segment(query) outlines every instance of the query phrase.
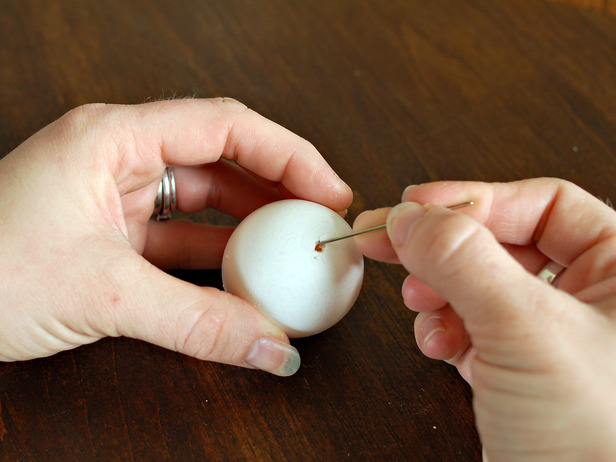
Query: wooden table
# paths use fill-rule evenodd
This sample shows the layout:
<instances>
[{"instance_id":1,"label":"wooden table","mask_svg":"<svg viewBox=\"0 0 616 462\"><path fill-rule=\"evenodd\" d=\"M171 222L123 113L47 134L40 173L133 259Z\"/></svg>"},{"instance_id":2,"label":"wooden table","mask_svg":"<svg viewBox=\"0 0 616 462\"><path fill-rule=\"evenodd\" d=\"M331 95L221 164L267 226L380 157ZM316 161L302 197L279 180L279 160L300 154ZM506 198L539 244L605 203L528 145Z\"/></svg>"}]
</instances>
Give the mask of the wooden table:
<instances>
[{"instance_id":1,"label":"wooden table","mask_svg":"<svg viewBox=\"0 0 616 462\"><path fill-rule=\"evenodd\" d=\"M86 102L139 103L160 98L232 96L312 141L356 193L349 221L364 209L395 204L406 185L445 179L505 181L538 176L557 176L572 180L596 195L616 199L616 20L613 2L517 0L322 0L300 1L182 0L84 1L4 0L0 7L0 140L3 154L71 108ZM0 365L0 460L393 460L480 461L480 443L474 428L470 390L451 367L422 357L414 343L412 314L404 308L398 291L405 274L399 267L367 261L364 287L355 307L343 321L323 334L293 342L303 357L303 368L291 378L203 362L130 339L109 339L46 359ZM196 283L220 285L219 271L178 274Z\"/></svg>"}]
</instances>

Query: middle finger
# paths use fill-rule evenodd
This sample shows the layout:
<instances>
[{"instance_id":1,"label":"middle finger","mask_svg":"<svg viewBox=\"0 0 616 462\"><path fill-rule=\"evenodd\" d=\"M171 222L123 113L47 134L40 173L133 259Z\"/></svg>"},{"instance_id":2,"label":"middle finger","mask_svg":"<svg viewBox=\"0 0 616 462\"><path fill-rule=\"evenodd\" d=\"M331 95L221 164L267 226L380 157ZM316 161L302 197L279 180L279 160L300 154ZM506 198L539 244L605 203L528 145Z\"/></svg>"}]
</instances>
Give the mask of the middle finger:
<instances>
[{"instance_id":1,"label":"middle finger","mask_svg":"<svg viewBox=\"0 0 616 462\"><path fill-rule=\"evenodd\" d=\"M293 197L277 183L268 181L251 174L234 163L223 159L217 162L197 167L175 167L175 174L177 201L178 210L187 213L193 213L209 208L213 208L221 212L237 218L242 219L255 210L273 201Z\"/></svg>"}]
</instances>

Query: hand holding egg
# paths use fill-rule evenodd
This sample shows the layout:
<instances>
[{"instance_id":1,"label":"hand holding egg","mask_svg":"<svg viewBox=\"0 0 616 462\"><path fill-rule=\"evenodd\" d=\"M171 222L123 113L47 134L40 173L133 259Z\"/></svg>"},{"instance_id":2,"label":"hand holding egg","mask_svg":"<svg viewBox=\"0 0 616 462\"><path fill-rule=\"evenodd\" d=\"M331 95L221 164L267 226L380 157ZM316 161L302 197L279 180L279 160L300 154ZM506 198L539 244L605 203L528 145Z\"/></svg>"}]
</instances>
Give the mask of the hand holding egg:
<instances>
[{"instance_id":1,"label":"hand holding egg","mask_svg":"<svg viewBox=\"0 0 616 462\"><path fill-rule=\"evenodd\" d=\"M227 291L254 304L261 312L283 328L289 337L304 337L324 331L338 322L347 314L358 296L363 278L363 257L350 240L330 244L319 250L314 247L318 241L330 237L349 233L351 228L342 217L327 207L308 201L291 199L271 203L252 213L240 224L231 237L225 250L222 266L223 284Z\"/></svg>"}]
</instances>

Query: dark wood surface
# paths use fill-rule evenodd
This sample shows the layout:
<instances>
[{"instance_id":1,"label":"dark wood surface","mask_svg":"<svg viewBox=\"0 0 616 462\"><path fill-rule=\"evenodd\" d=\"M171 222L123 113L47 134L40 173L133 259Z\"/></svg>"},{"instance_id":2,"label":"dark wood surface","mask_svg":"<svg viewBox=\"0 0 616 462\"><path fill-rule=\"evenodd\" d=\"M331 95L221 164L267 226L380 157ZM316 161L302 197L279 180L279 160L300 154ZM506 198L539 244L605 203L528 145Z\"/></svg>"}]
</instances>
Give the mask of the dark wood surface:
<instances>
[{"instance_id":1,"label":"dark wood surface","mask_svg":"<svg viewBox=\"0 0 616 462\"><path fill-rule=\"evenodd\" d=\"M406 185L445 179L505 181L538 176L559 176L575 182L599 197L616 199L616 20L613 2L514 0L374 0L252 1L228 0L84 1L4 0L0 6L0 144L3 154L71 108L87 102L138 103L161 98L231 96L312 141L356 193L349 221L364 209L395 204ZM109 339L46 359L0 365L0 460L389 460L480 461L480 443L473 424L471 391L450 366L423 358L414 343L412 314L404 308L398 291L405 274L399 267L367 261L364 287L355 307L343 321L323 334L293 342L303 357L303 366L295 376L283 379L259 372L199 361L131 339ZM218 271L178 273L195 283L221 285Z\"/></svg>"}]
</instances>

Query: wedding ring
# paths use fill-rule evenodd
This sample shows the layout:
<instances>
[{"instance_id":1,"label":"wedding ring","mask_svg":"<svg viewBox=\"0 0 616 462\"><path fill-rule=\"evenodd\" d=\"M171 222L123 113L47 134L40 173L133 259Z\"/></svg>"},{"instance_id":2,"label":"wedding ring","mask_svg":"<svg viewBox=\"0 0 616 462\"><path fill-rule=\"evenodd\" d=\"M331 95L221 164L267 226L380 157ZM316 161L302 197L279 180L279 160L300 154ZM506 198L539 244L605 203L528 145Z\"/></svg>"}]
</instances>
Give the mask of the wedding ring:
<instances>
[{"instance_id":1,"label":"wedding ring","mask_svg":"<svg viewBox=\"0 0 616 462\"><path fill-rule=\"evenodd\" d=\"M176 209L177 202L176 197L176 188L174 170L172 166L168 166L165 170L158 188L158 191L154 206L153 216L155 216L157 221L165 221L171 219L171 212Z\"/></svg>"},{"instance_id":2,"label":"wedding ring","mask_svg":"<svg viewBox=\"0 0 616 462\"><path fill-rule=\"evenodd\" d=\"M558 276L562 273L565 267L553 261L548 262L537 275L539 278L552 285L556 284Z\"/></svg>"}]
</instances>

